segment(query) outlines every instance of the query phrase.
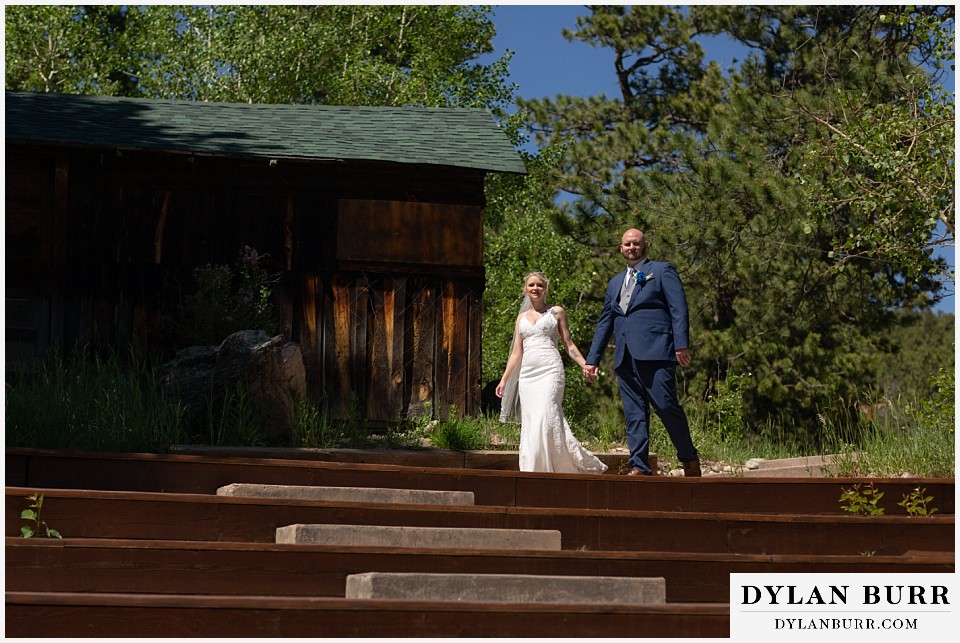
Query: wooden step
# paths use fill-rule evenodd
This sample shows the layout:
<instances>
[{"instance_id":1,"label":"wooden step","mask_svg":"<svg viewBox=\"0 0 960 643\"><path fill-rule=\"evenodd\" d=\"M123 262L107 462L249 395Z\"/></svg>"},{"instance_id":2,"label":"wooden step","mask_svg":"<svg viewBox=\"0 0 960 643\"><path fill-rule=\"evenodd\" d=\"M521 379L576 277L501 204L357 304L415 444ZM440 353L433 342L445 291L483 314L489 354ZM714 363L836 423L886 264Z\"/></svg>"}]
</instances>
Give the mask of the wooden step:
<instances>
[{"instance_id":1,"label":"wooden step","mask_svg":"<svg viewBox=\"0 0 960 643\"><path fill-rule=\"evenodd\" d=\"M549 575L665 577L667 602L728 602L730 573L954 573L954 555L922 552L909 556L764 555L659 551L651 552L613 552L578 550L517 552L434 549L407 550L387 548L157 540L72 538L54 539L7 537L5 543L6 589L12 591L49 591L123 593L192 593L196 594L344 596L346 576L375 570L389 572L511 573Z\"/></svg>"},{"instance_id":2,"label":"wooden step","mask_svg":"<svg viewBox=\"0 0 960 643\"><path fill-rule=\"evenodd\" d=\"M7 449L5 634L12 637L229 636L445 636L606 636L707 638L729 636L729 574L734 573L954 573L953 479L928 480L846 479L687 479L545 474L402 466L134 454L107 455ZM667 604L634 606L470 601L423 601L344 598L348 576L373 572L390 573L664 578ZM524 551L274 544L278 526L316 524L435 528L557 530L564 550ZM218 497L215 490L230 483L472 492L477 506L235 497ZM851 484L875 484L891 504L883 517L851 516L841 510L839 496ZM43 520L68 536L63 540L18 538L26 495L44 492ZM908 518L895 503L918 486L934 497L938 513L931 518Z\"/></svg>"},{"instance_id":3,"label":"wooden step","mask_svg":"<svg viewBox=\"0 0 960 643\"><path fill-rule=\"evenodd\" d=\"M107 637L411 637L623 637L626 631L630 637L673 638L720 638L729 636L729 608L721 604L583 605L571 604L520 604L484 602L439 602L334 598L203 596L192 595L39 593L7 591L6 595L5 634L10 637L50 638Z\"/></svg>"},{"instance_id":4,"label":"wooden step","mask_svg":"<svg viewBox=\"0 0 960 643\"><path fill-rule=\"evenodd\" d=\"M889 479L821 478L810 479L712 478L688 479L683 478L548 474L280 460L248 459L209 459L200 457L145 454L100 454L8 448L6 456L6 486L22 487L215 494L217 488L233 483L391 488L463 491L473 492L477 505L708 512L847 515L839 501L844 490L855 484L873 484L885 494L881 502L887 516L906 515L906 510L897 503L919 486L932 498L930 506L939 515L954 514L954 479Z\"/></svg>"},{"instance_id":5,"label":"wooden step","mask_svg":"<svg viewBox=\"0 0 960 643\"><path fill-rule=\"evenodd\" d=\"M44 489L43 517L48 525L68 537L129 538L255 542L273 542L277 528L294 524L343 524L436 527L559 530L564 549L792 554L897 555L909 550L954 551L954 516L915 518L896 516L831 516L593 510L520 507L398 505L233 498L208 495ZM26 496L38 490L10 487L6 489L6 536L19 535Z\"/></svg>"},{"instance_id":6,"label":"wooden step","mask_svg":"<svg viewBox=\"0 0 960 643\"><path fill-rule=\"evenodd\" d=\"M518 471L519 465L519 451L502 449L494 450L449 450L433 448L407 449L358 449L342 448L338 449L193 445L172 445L168 451L173 454L202 456L208 458L268 458L289 460L293 459L355 464L359 463L424 467ZM606 476L629 471L629 453L624 449L612 452L596 452L596 456L608 466ZM658 455L651 452L648 458L651 469L657 470Z\"/></svg>"},{"instance_id":7,"label":"wooden step","mask_svg":"<svg viewBox=\"0 0 960 643\"><path fill-rule=\"evenodd\" d=\"M616 605L665 603L665 580L661 578L642 577L636 578L604 576L591 576L503 574L401 573L391 572L368 572L347 576L345 598L366 599L388 599L442 601L470 601L528 603L555 603Z\"/></svg>"}]
</instances>

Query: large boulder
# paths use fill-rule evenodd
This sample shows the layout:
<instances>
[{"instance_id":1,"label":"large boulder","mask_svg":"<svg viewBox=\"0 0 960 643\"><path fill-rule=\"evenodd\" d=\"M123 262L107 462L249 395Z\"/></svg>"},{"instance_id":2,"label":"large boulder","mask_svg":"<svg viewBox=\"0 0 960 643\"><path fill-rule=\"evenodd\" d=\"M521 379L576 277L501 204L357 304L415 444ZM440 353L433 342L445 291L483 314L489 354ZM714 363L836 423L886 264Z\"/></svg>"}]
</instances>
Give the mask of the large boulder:
<instances>
[{"instance_id":1,"label":"large boulder","mask_svg":"<svg viewBox=\"0 0 960 643\"><path fill-rule=\"evenodd\" d=\"M178 397L189 414L201 412L212 401L222 403L226 392L239 385L243 386L255 410L264 421L264 429L269 437L289 442L293 432L295 403L306 395L306 374L300 347L294 342L284 341L282 336L271 337L262 331L244 330L231 334L217 347L192 347L179 351L175 358L160 367L161 384L165 393Z\"/></svg>"}]
</instances>

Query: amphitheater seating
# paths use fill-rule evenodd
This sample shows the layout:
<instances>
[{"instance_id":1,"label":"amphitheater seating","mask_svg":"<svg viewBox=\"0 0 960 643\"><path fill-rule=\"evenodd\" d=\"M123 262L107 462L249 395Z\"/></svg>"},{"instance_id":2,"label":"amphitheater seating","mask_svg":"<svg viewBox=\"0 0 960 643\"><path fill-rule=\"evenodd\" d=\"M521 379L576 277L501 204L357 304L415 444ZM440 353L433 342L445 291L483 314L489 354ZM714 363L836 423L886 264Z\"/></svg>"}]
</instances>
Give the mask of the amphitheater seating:
<instances>
[{"instance_id":1,"label":"amphitheater seating","mask_svg":"<svg viewBox=\"0 0 960 643\"><path fill-rule=\"evenodd\" d=\"M316 637L421 636L604 636L709 638L729 636L729 574L734 572L949 573L954 572L954 480L797 478L637 479L611 475L570 476L461 468L188 455L100 454L7 449L6 460L6 635L11 637L96 636L312 636ZM556 532L559 549L539 540L516 546L507 538L492 544L465 538L444 545L396 540L277 543L277 532L293 525L325 525L390 533L401 527L445 533L497 530ZM409 579L412 574L447 589L392 598L349 592L350 578ZM892 501L885 516L848 516L838 504L844 486L874 483ZM42 519L65 538L19 538L26 495L44 493ZM895 502L918 485L933 497L938 512L930 518L909 518ZM643 587L661 587L664 603L645 590L619 603L603 599L603 593L634 579L653 579ZM432 503L425 491L473 493L474 503ZM228 485L271 485L268 497L217 493ZM324 494L285 494L275 486L325 487ZM566 594L565 577L586 577L580 596ZM504 582L502 600L492 599L480 583Z\"/></svg>"}]
</instances>

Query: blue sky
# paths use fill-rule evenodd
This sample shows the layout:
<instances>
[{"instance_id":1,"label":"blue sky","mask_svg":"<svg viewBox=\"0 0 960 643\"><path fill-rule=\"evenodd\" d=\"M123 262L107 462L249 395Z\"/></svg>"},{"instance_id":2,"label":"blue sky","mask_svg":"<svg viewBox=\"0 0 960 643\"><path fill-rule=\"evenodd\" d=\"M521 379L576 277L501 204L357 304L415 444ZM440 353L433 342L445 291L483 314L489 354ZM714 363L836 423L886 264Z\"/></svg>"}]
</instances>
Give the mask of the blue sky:
<instances>
[{"instance_id":1,"label":"blue sky","mask_svg":"<svg viewBox=\"0 0 960 643\"><path fill-rule=\"evenodd\" d=\"M493 9L493 21L498 32L493 42L498 56L508 49L515 52L511 62L511 78L519 87L518 94L525 98L540 98L559 94L580 95L594 95L605 93L609 96L619 94L612 69L613 55L609 49L592 48L588 44L578 41L569 42L561 36L564 28L575 29L576 17L589 14L589 10L582 4L564 5L499 5ZM708 56L726 68L738 54L742 57L743 49L716 37L700 41Z\"/></svg>"},{"instance_id":2,"label":"blue sky","mask_svg":"<svg viewBox=\"0 0 960 643\"><path fill-rule=\"evenodd\" d=\"M580 41L569 42L561 36L564 28L574 29L577 17L589 13L583 4L551 5L523 5L514 4L494 6L493 19L497 33L493 42L495 49L494 56L499 57L508 49L514 52L510 65L510 80L518 86L517 94L524 98L552 97L560 94L586 96L605 94L610 97L619 95L613 70L612 52L608 49L594 48ZM725 69L732 65L735 58L743 60L745 49L720 38L700 40L708 59L715 60ZM953 313L955 305L952 291L937 309ZM955 254L952 247L941 250L951 267L955 266ZM952 91L954 84L954 75L950 72L944 83Z\"/></svg>"}]
</instances>

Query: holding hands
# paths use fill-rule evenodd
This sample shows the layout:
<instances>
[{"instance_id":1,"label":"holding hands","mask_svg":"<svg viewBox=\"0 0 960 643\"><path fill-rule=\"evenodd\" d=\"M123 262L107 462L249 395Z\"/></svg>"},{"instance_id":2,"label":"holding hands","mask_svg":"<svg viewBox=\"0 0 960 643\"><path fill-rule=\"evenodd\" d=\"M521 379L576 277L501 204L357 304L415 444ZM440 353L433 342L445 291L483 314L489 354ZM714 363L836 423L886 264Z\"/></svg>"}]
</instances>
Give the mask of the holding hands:
<instances>
[{"instance_id":1,"label":"holding hands","mask_svg":"<svg viewBox=\"0 0 960 643\"><path fill-rule=\"evenodd\" d=\"M586 381L592 383L598 379L599 371L599 367L595 365L584 364L582 368L584 377ZM692 359L690 350L687 348L683 348L675 350L676 359L679 366L686 366L690 364Z\"/></svg>"}]
</instances>

